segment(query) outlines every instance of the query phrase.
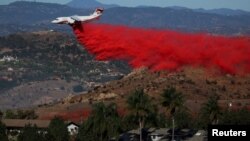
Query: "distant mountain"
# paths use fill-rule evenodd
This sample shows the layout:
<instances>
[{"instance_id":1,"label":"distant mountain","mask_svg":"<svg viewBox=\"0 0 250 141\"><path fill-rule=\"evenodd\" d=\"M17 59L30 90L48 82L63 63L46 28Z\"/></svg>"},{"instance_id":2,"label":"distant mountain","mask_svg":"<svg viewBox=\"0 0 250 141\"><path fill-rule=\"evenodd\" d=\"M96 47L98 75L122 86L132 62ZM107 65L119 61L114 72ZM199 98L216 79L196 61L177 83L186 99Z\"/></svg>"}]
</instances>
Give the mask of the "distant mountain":
<instances>
[{"instance_id":1,"label":"distant mountain","mask_svg":"<svg viewBox=\"0 0 250 141\"><path fill-rule=\"evenodd\" d=\"M250 15L240 15L228 16L210 13L198 12L194 10L185 8L170 8L148 7L139 7L135 8L123 7L117 8L111 8L107 10L101 19L101 22L105 23L116 24L123 24L133 26L151 28L172 29L176 30L192 32L207 32L217 34L250 34Z\"/></svg>"},{"instance_id":2,"label":"distant mountain","mask_svg":"<svg viewBox=\"0 0 250 141\"><path fill-rule=\"evenodd\" d=\"M177 10L193 10L194 12L205 13L212 14L216 14L226 16L233 16L246 15L250 15L250 12L249 11L239 10L235 10L226 8L212 9L205 9L201 8L197 9L192 9L184 7L178 6L171 6L166 8L169 8ZM150 7L148 6L139 6L140 8L142 7L147 8L145 7Z\"/></svg>"},{"instance_id":3,"label":"distant mountain","mask_svg":"<svg viewBox=\"0 0 250 141\"><path fill-rule=\"evenodd\" d=\"M137 7L133 8L125 7L113 7L105 10L103 15L98 22L103 23L115 24L119 24L138 27L153 28L169 29L192 32L207 32L217 34L239 35L244 34L250 34L250 14L233 15L229 16L222 14L208 13L205 9L205 12L200 9L196 10L180 7L169 7L165 8L153 7ZM50 21L57 17L61 16L80 15L89 15L93 9L83 9L73 8L65 5L53 4L34 2L16 2L9 5L0 6L0 35L3 35L23 31L33 31L53 29L59 31L65 31L70 32L71 30L69 26L61 25L55 25L50 23Z\"/></svg>"},{"instance_id":4,"label":"distant mountain","mask_svg":"<svg viewBox=\"0 0 250 141\"><path fill-rule=\"evenodd\" d=\"M80 8L91 9L99 7L108 8L114 7L118 7L118 5L113 5L103 4L95 0L73 0L68 3L66 4L69 6L75 8Z\"/></svg>"},{"instance_id":5,"label":"distant mountain","mask_svg":"<svg viewBox=\"0 0 250 141\"><path fill-rule=\"evenodd\" d=\"M194 9L194 11L198 12L209 13L222 15L231 16L246 15L250 15L250 12L241 10L234 10L225 8L222 8L218 9L213 9L209 10L201 9Z\"/></svg>"},{"instance_id":6,"label":"distant mountain","mask_svg":"<svg viewBox=\"0 0 250 141\"><path fill-rule=\"evenodd\" d=\"M18 1L7 5L0 5L0 25L1 29L0 32L0 36L18 32L26 32L44 30L53 29L59 31L64 31L69 32L71 31L69 27L65 26L59 26L51 23L51 21L57 17L62 16L69 16L77 14L82 15L88 14L92 12L92 10L80 9L71 8L71 7L64 5L48 3L32 2L22 1Z\"/></svg>"},{"instance_id":7,"label":"distant mountain","mask_svg":"<svg viewBox=\"0 0 250 141\"><path fill-rule=\"evenodd\" d=\"M8 5L1 5L0 8L0 24L18 23L31 25L38 24L48 23L53 19L59 16L70 16L76 14L89 14L89 10L79 9L75 9L65 5L47 3L33 2L21 1L17 1L19 2L15 2Z\"/></svg>"}]
</instances>

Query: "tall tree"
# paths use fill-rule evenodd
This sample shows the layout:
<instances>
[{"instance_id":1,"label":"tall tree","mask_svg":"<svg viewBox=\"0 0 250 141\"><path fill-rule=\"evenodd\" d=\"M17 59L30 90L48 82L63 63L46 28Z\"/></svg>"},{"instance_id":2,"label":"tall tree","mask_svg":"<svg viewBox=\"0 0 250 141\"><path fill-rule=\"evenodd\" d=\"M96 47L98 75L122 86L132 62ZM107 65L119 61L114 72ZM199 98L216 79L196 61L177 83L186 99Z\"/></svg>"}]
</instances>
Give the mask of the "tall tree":
<instances>
[{"instance_id":1,"label":"tall tree","mask_svg":"<svg viewBox=\"0 0 250 141\"><path fill-rule=\"evenodd\" d=\"M193 120L191 116L189 111L187 110L189 109L183 108L185 109L177 110L174 116L176 122L174 123L176 123L176 127L181 128L191 128L195 127L193 125Z\"/></svg>"},{"instance_id":2,"label":"tall tree","mask_svg":"<svg viewBox=\"0 0 250 141\"><path fill-rule=\"evenodd\" d=\"M178 92L177 92L175 88L171 87L172 88L165 89L162 94L163 95L161 95L163 99L162 102L162 106L166 107L167 108L167 112L172 116L174 115L177 110L181 110L185 108L184 105L184 99L182 93Z\"/></svg>"},{"instance_id":3,"label":"tall tree","mask_svg":"<svg viewBox=\"0 0 250 141\"><path fill-rule=\"evenodd\" d=\"M79 131L77 138L77 140L82 141L91 141L95 140L102 141L107 141L111 139L113 137L118 135L121 131L121 119L117 111L117 107L116 104L112 103L106 106L104 103L98 103L94 105L93 104L93 109L91 114L87 121L85 123L80 126Z\"/></svg>"},{"instance_id":4,"label":"tall tree","mask_svg":"<svg viewBox=\"0 0 250 141\"><path fill-rule=\"evenodd\" d=\"M0 109L0 120L3 118L4 114Z\"/></svg>"},{"instance_id":5,"label":"tall tree","mask_svg":"<svg viewBox=\"0 0 250 141\"><path fill-rule=\"evenodd\" d=\"M39 131L37 127L36 126L26 125L19 135L18 136L18 141L42 141L46 140L44 139L44 135L43 133L39 133Z\"/></svg>"},{"instance_id":6,"label":"tall tree","mask_svg":"<svg viewBox=\"0 0 250 141\"><path fill-rule=\"evenodd\" d=\"M210 97L206 103L204 103L201 109L200 114L200 125L202 125L202 128L206 128L208 124L218 124L220 116L221 116L221 112L220 108L218 104L218 96L216 95L214 95Z\"/></svg>"},{"instance_id":7,"label":"tall tree","mask_svg":"<svg viewBox=\"0 0 250 141\"><path fill-rule=\"evenodd\" d=\"M137 119L139 124L140 136L140 141L142 141L142 128L143 128L145 123L145 119L149 116L149 113L151 113L153 109L153 107L151 103L151 101L148 95L144 93L144 92L141 88L140 90L136 90L129 96L127 100L128 108L131 112Z\"/></svg>"},{"instance_id":8,"label":"tall tree","mask_svg":"<svg viewBox=\"0 0 250 141\"><path fill-rule=\"evenodd\" d=\"M67 128L67 126L61 118L57 117L53 118L55 119L52 119L48 128L48 135L51 141L68 141L69 139L69 134Z\"/></svg>"},{"instance_id":9,"label":"tall tree","mask_svg":"<svg viewBox=\"0 0 250 141\"><path fill-rule=\"evenodd\" d=\"M0 120L0 141L8 141L8 138L6 132L6 127Z\"/></svg>"},{"instance_id":10,"label":"tall tree","mask_svg":"<svg viewBox=\"0 0 250 141\"><path fill-rule=\"evenodd\" d=\"M4 118L9 119L16 119L16 117L15 113L11 110L6 110Z\"/></svg>"},{"instance_id":11,"label":"tall tree","mask_svg":"<svg viewBox=\"0 0 250 141\"><path fill-rule=\"evenodd\" d=\"M172 129L173 127L172 134L172 140L174 140L174 136L175 120L175 113L185 109L184 105L184 101L182 93L178 92L177 92L175 88L171 87L172 88L165 89L162 94L163 95L161 95L163 99L162 102L162 106L166 107L167 113L171 116L172 120Z\"/></svg>"},{"instance_id":12,"label":"tall tree","mask_svg":"<svg viewBox=\"0 0 250 141\"><path fill-rule=\"evenodd\" d=\"M222 118L221 116L220 124L226 125L224 124L231 125L250 125L250 111L247 109L241 109L239 110L229 110L223 111Z\"/></svg>"}]
</instances>

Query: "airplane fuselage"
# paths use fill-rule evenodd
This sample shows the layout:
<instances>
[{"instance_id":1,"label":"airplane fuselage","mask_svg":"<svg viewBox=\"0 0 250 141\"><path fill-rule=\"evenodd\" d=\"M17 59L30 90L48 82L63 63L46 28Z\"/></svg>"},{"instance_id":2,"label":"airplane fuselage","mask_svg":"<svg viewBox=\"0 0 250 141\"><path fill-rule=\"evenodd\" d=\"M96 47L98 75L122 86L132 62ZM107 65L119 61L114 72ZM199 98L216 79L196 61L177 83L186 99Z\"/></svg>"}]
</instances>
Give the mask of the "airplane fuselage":
<instances>
[{"instance_id":1,"label":"airplane fuselage","mask_svg":"<svg viewBox=\"0 0 250 141\"><path fill-rule=\"evenodd\" d=\"M59 24L72 24L76 21L74 20L69 17L59 17L57 18L55 19L57 20L53 20L52 23Z\"/></svg>"},{"instance_id":2,"label":"airplane fuselage","mask_svg":"<svg viewBox=\"0 0 250 141\"><path fill-rule=\"evenodd\" d=\"M83 23L92 21L97 19L102 15L103 9L96 9L94 13L88 16L78 16L78 15L67 17L59 17L52 21L52 23L59 24L67 24L71 25L77 23L75 22L79 22Z\"/></svg>"}]
</instances>

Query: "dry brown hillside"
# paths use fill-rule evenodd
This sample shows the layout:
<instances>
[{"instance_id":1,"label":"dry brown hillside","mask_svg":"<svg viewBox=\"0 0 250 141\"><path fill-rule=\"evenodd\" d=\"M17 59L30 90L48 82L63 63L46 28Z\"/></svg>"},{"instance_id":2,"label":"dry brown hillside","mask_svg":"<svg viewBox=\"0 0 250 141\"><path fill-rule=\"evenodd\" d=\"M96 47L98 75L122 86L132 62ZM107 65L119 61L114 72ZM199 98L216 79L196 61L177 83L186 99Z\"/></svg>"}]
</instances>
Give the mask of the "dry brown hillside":
<instances>
[{"instance_id":1,"label":"dry brown hillside","mask_svg":"<svg viewBox=\"0 0 250 141\"><path fill-rule=\"evenodd\" d=\"M51 116L58 114L57 110L60 109L60 115L67 115L62 113L66 112L74 113L75 110L78 114L73 116L77 119L77 116L84 116L80 113L84 111L89 112L92 103L103 101L108 103L113 102L117 103L121 110L126 108L126 99L134 90L139 88L144 89L145 92L152 97L154 103L159 104L161 99L160 95L165 88L171 87L175 87L178 91L182 92L185 97L186 101L186 105L190 110L194 114L198 112L202 104L207 100L209 96L217 94L221 100L219 102L222 107L226 107L230 101L233 105L233 108L250 107L250 76L233 76L228 74L226 75L219 75L212 73L206 72L201 69L186 68L182 71L177 72L173 73L163 72L150 72L146 69L141 69L135 70L131 73L123 78L119 80L109 82L101 86L96 87L92 90L85 94L80 95L72 97L69 97L62 102L53 106L47 107L42 107L37 111L40 113L44 110L54 112ZM44 116L48 118L49 116Z\"/></svg>"}]
</instances>

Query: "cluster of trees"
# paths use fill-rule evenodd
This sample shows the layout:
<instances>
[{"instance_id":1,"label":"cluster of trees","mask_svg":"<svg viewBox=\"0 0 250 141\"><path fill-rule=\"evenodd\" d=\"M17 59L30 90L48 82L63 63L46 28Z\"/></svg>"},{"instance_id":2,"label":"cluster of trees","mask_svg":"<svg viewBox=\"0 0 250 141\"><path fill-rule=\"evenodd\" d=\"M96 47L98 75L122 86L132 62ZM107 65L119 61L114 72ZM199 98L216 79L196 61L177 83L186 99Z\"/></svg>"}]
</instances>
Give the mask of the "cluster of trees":
<instances>
[{"instance_id":1,"label":"cluster of trees","mask_svg":"<svg viewBox=\"0 0 250 141\"><path fill-rule=\"evenodd\" d=\"M10 119L37 119L38 117L35 112L34 110L20 110L20 109L16 111L8 110L7 109L4 113L0 111L0 120L1 118Z\"/></svg>"},{"instance_id":2,"label":"cluster of trees","mask_svg":"<svg viewBox=\"0 0 250 141\"><path fill-rule=\"evenodd\" d=\"M8 141L8 138L6 132L6 127L0 120L0 140L3 141Z\"/></svg>"},{"instance_id":3,"label":"cluster of trees","mask_svg":"<svg viewBox=\"0 0 250 141\"><path fill-rule=\"evenodd\" d=\"M161 95L162 97L160 102L154 103L151 97L142 90L135 90L127 100L127 107L129 111L125 116L119 115L117 105L113 103L108 104L100 103L94 104L92 112L88 119L80 126L78 134L74 136L69 137L65 123L61 119L57 118L52 120L46 134L37 133L38 129L29 125L28 124L18 136L18 141L31 141L39 139L39 141L67 141L71 140L82 141L91 141L95 140L102 141L107 141L114 137L116 137L120 134L126 131L137 128L161 127L176 128L206 129L208 124L250 124L250 112L244 109L236 111L233 111L229 109L222 110L218 105L218 96L211 96L206 103L202 106L199 116L195 117L191 116L188 108L184 104L185 101L183 95L174 88L167 88ZM4 125L0 123L0 140L5 141L6 137L5 130L6 130ZM164 106L164 111L157 110Z\"/></svg>"},{"instance_id":4,"label":"cluster of trees","mask_svg":"<svg viewBox=\"0 0 250 141\"><path fill-rule=\"evenodd\" d=\"M202 106L199 116L197 117L198 119L196 123L196 127L199 128L206 129L209 124L213 124L232 125L250 125L250 112L248 109L244 108L236 110L230 109L230 107L229 107L226 109L221 109L218 104L218 96L214 95L216 96L211 96L206 103Z\"/></svg>"},{"instance_id":5,"label":"cluster of trees","mask_svg":"<svg viewBox=\"0 0 250 141\"><path fill-rule=\"evenodd\" d=\"M208 124L250 124L250 113L247 109L242 109L237 111L233 111L229 109L221 109L218 104L218 97L215 95L210 97L207 102L203 104L199 113L196 117L192 116L189 109L185 106L185 99L183 95L174 88L168 88L163 91L161 95L161 101L157 102L153 101L151 97L142 90L136 90L128 97L127 102L127 108L129 112L124 116L119 116L118 112L117 105L113 103L106 105L102 103L98 103L93 106L93 111L89 118L80 126L79 132L75 139L78 141L90 141L94 140L107 141L107 140L117 136L121 133L132 129L141 128L160 127L179 128L206 129ZM164 106L164 111L160 110Z\"/></svg>"}]
</instances>

